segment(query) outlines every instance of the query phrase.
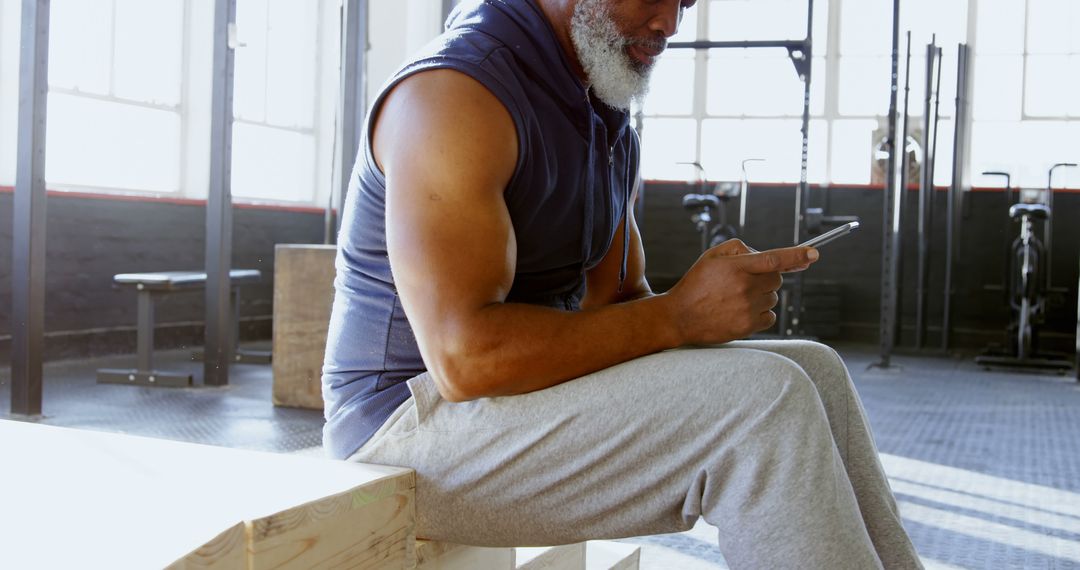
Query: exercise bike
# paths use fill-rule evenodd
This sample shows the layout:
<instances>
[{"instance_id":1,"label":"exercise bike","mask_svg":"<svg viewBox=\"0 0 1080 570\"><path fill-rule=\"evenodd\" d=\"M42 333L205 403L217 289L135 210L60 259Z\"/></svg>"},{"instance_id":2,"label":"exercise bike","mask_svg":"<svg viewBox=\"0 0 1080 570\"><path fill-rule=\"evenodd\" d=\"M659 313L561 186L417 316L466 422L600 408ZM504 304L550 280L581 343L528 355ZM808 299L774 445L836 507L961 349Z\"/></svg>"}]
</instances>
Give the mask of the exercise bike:
<instances>
[{"instance_id":1,"label":"exercise bike","mask_svg":"<svg viewBox=\"0 0 1080 570\"><path fill-rule=\"evenodd\" d=\"M743 183L737 187L729 183L717 183L710 186L704 166L697 162L678 163L695 167L699 175L697 191L683 196L682 205L691 215L691 220L701 237L701 252L703 253L712 247L741 235L740 231L725 222L727 201L739 195L742 199L740 206L740 220L745 220L745 201L747 186L744 160L744 176Z\"/></svg>"},{"instance_id":2,"label":"exercise bike","mask_svg":"<svg viewBox=\"0 0 1080 570\"><path fill-rule=\"evenodd\" d=\"M987 172L983 175L1001 175L1007 178L1006 196L1010 203L1008 212L1009 218L1020 223L1020 234L1013 241L1009 250L1006 281L1006 297L1014 316L1006 332L1006 352L994 354L990 349L983 355L976 357L976 363L987 369L999 367L1012 368L1029 368L1056 371L1061 374L1072 368L1072 362L1061 357L1040 353L1038 345L1038 330L1045 320L1047 304L1049 248L1036 235L1034 230L1035 220L1041 221L1048 236L1052 221L1052 177L1054 168L1068 164L1059 164L1051 168L1047 204L1037 203L1011 203L1011 176L1002 172Z\"/></svg>"}]
</instances>

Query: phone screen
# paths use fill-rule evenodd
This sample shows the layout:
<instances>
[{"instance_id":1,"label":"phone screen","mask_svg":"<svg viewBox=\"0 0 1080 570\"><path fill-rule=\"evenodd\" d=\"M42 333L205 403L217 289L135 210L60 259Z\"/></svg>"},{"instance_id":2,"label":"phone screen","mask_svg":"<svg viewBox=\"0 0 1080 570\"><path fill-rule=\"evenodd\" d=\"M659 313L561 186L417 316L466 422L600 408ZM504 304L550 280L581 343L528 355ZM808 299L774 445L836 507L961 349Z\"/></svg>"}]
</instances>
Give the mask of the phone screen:
<instances>
[{"instance_id":1,"label":"phone screen","mask_svg":"<svg viewBox=\"0 0 1080 570\"><path fill-rule=\"evenodd\" d=\"M858 229L860 225L859 222L851 222L833 229L824 234L815 237L799 245L798 247L819 247L846 235Z\"/></svg>"}]
</instances>

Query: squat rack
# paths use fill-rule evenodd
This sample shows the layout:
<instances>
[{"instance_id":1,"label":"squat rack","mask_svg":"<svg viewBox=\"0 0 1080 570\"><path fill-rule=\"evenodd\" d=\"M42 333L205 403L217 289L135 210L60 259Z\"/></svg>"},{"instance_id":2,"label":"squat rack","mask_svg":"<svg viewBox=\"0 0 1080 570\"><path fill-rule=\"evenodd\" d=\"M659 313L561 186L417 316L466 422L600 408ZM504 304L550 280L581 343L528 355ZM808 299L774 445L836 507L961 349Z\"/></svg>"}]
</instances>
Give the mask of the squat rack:
<instances>
[{"instance_id":1,"label":"squat rack","mask_svg":"<svg viewBox=\"0 0 1080 570\"><path fill-rule=\"evenodd\" d=\"M696 50L725 49L785 48L803 87L803 99L800 180L795 197L794 228L791 245L800 244L807 236L805 225L809 197L808 174L808 152L812 66L814 0L807 0L807 23L805 39L797 40L708 41L672 42L667 47L674 49L692 49ZM790 275L791 293L782 298L780 314L778 319L780 335L785 337L801 335L803 330L801 317L803 312L803 281L801 272Z\"/></svg>"}]
</instances>

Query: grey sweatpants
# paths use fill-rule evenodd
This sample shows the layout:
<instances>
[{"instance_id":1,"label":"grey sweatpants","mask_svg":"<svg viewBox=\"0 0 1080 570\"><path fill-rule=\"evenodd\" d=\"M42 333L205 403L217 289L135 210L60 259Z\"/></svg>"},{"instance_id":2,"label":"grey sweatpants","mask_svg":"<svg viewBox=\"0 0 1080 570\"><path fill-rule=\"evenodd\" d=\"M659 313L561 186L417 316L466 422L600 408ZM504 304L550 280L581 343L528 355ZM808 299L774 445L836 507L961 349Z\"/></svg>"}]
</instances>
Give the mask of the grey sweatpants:
<instances>
[{"instance_id":1,"label":"grey sweatpants","mask_svg":"<svg viewBox=\"0 0 1080 570\"><path fill-rule=\"evenodd\" d=\"M732 569L901 569L922 567L901 522L860 402L843 362L830 347L806 341L739 341L718 347L675 350L650 355L534 393L459 403L445 402L426 373L408 381L413 396L351 460L411 467L417 472L417 536L480 546L554 545L589 540L676 532L690 529L699 517L719 528L718 545Z\"/></svg>"}]
</instances>

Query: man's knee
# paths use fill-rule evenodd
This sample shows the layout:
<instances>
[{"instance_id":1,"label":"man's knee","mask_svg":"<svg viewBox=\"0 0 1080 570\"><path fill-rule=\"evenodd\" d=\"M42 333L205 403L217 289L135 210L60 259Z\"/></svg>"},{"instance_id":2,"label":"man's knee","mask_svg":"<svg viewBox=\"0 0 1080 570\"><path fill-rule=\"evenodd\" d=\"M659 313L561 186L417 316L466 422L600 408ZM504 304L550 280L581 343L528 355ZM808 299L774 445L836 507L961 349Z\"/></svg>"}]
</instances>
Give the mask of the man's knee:
<instances>
[{"instance_id":1,"label":"man's knee","mask_svg":"<svg viewBox=\"0 0 1080 570\"><path fill-rule=\"evenodd\" d=\"M802 362L808 365L812 364L823 368L840 367L844 367L843 360L833 348L820 342L805 340L791 340L784 343L790 347L791 353L796 356L795 360Z\"/></svg>"},{"instance_id":2,"label":"man's knee","mask_svg":"<svg viewBox=\"0 0 1080 570\"><path fill-rule=\"evenodd\" d=\"M783 355L772 352L758 350L736 349L742 353L737 360L738 365L733 367L729 363L723 379L741 386L740 405L753 407L756 413L768 413L775 412L787 414L813 413L821 405L816 388L805 370L795 361Z\"/></svg>"}]
</instances>

